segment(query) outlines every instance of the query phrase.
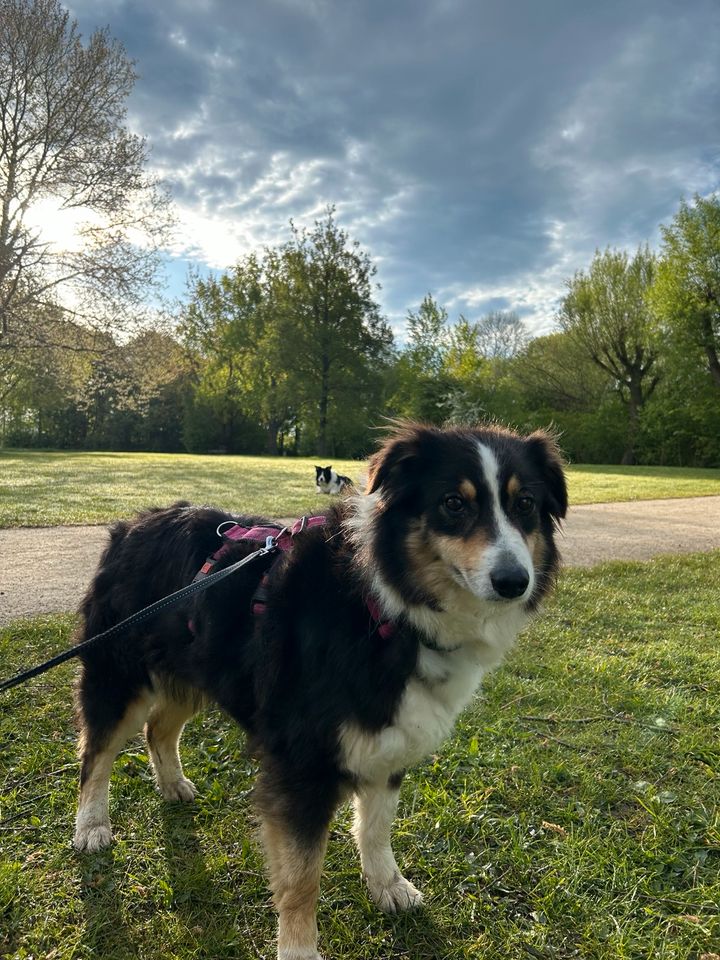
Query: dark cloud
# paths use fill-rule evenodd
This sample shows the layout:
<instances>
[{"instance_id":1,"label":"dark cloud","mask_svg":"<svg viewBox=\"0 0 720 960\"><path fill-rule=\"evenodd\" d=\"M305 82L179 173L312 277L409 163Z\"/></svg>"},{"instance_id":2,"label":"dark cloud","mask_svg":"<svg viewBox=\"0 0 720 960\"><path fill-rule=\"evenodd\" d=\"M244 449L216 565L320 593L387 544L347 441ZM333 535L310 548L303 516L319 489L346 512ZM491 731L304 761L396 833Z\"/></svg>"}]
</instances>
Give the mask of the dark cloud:
<instances>
[{"instance_id":1,"label":"dark cloud","mask_svg":"<svg viewBox=\"0 0 720 960\"><path fill-rule=\"evenodd\" d=\"M640 0L594 4L455 0L336 3L332 0L168 0L152 5L136 0L80 0L71 8L85 32L106 24L137 61L140 77L130 106L131 121L152 143L153 161L171 185L188 227L183 257L216 267L254 245L284 238L289 216L302 223L335 202L341 222L378 260L384 307L397 322L430 290L470 316L499 304L518 309L535 329L547 329L564 278L586 263L596 247L653 241L683 195L716 189L719 154L720 8L714 0Z\"/></svg>"}]
</instances>

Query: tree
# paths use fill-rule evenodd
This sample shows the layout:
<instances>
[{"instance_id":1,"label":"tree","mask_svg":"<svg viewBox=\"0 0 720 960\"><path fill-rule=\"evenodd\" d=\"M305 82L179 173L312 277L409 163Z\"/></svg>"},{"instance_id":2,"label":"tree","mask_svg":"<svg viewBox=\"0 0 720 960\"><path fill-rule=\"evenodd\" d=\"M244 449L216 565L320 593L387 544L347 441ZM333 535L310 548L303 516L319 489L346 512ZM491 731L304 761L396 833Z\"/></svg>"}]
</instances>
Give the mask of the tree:
<instances>
[{"instance_id":1,"label":"tree","mask_svg":"<svg viewBox=\"0 0 720 960\"><path fill-rule=\"evenodd\" d=\"M448 311L435 301L429 292L423 299L417 311L408 311L407 322L408 335L406 353L413 367L431 376L438 376L441 370L448 350Z\"/></svg>"},{"instance_id":2,"label":"tree","mask_svg":"<svg viewBox=\"0 0 720 960\"><path fill-rule=\"evenodd\" d=\"M190 298L185 308L180 328L186 345L200 360L196 378L206 406L213 409L223 428L221 445L233 451L242 440L237 434L238 427L250 418L259 422L265 432L267 454L278 454L278 432L294 418L298 408L293 398L297 388L279 359L280 345L277 263L277 254L267 251L262 259L253 254L245 257L220 276L203 279L193 276L190 281Z\"/></svg>"},{"instance_id":3,"label":"tree","mask_svg":"<svg viewBox=\"0 0 720 960\"><path fill-rule=\"evenodd\" d=\"M522 351L529 341L529 335L523 322L515 311L508 311L499 310L490 312L475 323L477 347L480 353L488 359L510 359Z\"/></svg>"},{"instance_id":4,"label":"tree","mask_svg":"<svg viewBox=\"0 0 720 960\"><path fill-rule=\"evenodd\" d=\"M545 409L555 411L586 411L596 408L613 387L605 371L593 362L583 345L566 332L556 332L530 340L525 349L514 358L512 364L512 376L516 389L525 403L533 409Z\"/></svg>"},{"instance_id":5,"label":"tree","mask_svg":"<svg viewBox=\"0 0 720 960\"><path fill-rule=\"evenodd\" d=\"M393 389L390 400L390 412L396 416L407 417L431 423L441 423L449 416L446 407L453 385L446 375L445 369L451 342L447 311L428 292L416 310L409 310L407 316L407 337L406 342L395 362L393 374Z\"/></svg>"},{"instance_id":6,"label":"tree","mask_svg":"<svg viewBox=\"0 0 720 960\"><path fill-rule=\"evenodd\" d=\"M134 69L121 44L100 29L84 45L77 26L56 0L0 0L0 347L9 348L22 344L47 345L47 328L36 319L61 301L68 314L88 325L107 330L138 316L157 271L159 246L165 241L170 220L168 198L144 171L147 158L146 142L125 127L126 102L135 81ZM79 247L62 250L48 243L33 224L33 214L39 201L50 201L63 211L74 210L81 221Z\"/></svg>"},{"instance_id":7,"label":"tree","mask_svg":"<svg viewBox=\"0 0 720 960\"><path fill-rule=\"evenodd\" d=\"M341 425L346 414L351 415L378 390L383 367L388 359L393 337L374 298L375 288L373 281L376 270L367 254L335 223L333 207L329 207L324 219L316 221L312 230L300 230L291 222L292 238L280 251L274 263L274 297L280 320L280 329L278 362L281 368L292 372L306 423L317 437L316 448L318 456L324 457L342 432Z\"/></svg>"},{"instance_id":8,"label":"tree","mask_svg":"<svg viewBox=\"0 0 720 960\"><path fill-rule=\"evenodd\" d=\"M515 409L513 422L527 430L551 424L561 437L563 450L573 461L610 463L619 461L625 449L626 434L624 410L614 380L591 359L584 347L568 333L559 331L532 339L523 351L508 362L506 397L510 397Z\"/></svg>"},{"instance_id":9,"label":"tree","mask_svg":"<svg viewBox=\"0 0 720 960\"><path fill-rule=\"evenodd\" d=\"M628 464L635 462L640 413L659 381L658 353L656 349L652 316L647 299L655 268L655 256L646 248L640 247L632 259L623 251L597 251L588 272L579 271L567 282L568 292L562 301L558 319L561 327L582 346L594 363L611 378L628 412L628 426L626 446L621 462Z\"/></svg>"},{"instance_id":10,"label":"tree","mask_svg":"<svg viewBox=\"0 0 720 960\"><path fill-rule=\"evenodd\" d=\"M662 227L663 244L656 277L651 292L651 302L659 317L669 340L686 353L688 348L703 357L710 377L716 388L720 390L720 198L715 195L706 199L695 196L692 207L683 201L670 226Z\"/></svg>"}]
</instances>

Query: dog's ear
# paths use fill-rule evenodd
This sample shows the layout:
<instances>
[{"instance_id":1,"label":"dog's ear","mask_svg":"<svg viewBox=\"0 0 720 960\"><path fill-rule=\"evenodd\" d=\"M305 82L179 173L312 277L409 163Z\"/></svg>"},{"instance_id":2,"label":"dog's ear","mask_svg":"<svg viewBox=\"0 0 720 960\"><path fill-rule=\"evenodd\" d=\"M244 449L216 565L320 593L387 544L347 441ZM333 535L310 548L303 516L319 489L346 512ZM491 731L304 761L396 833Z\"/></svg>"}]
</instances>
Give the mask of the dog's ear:
<instances>
[{"instance_id":1,"label":"dog's ear","mask_svg":"<svg viewBox=\"0 0 720 960\"><path fill-rule=\"evenodd\" d=\"M526 438L530 454L533 460L540 469L548 491L549 499L549 513L558 520L566 516L568 505L568 497L563 458L555 438L549 433L543 430L537 430Z\"/></svg>"},{"instance_id":2,"label":"dog's ear","mask_svg":"<svg viewBox=\"0 0 720 960\"><path fill-rule=\"evenodd\" d=\"M382 446L369 460L366 493L372 493L382 486L389 494L394 487L396 491L407 490L419 455L419 440L417 431L409 427L399 430L385 442Z\"/></svg>"},{"instance_id":3,"label":"dog's ear","mask_svg":"<svg viewBox=\"0 0 720 960\"><path fill-rule=\"evenodd\" d=\"M324 469L328 472L332 470L332 465L329 465L325 468Z\"/></svg>"}]
</instances>

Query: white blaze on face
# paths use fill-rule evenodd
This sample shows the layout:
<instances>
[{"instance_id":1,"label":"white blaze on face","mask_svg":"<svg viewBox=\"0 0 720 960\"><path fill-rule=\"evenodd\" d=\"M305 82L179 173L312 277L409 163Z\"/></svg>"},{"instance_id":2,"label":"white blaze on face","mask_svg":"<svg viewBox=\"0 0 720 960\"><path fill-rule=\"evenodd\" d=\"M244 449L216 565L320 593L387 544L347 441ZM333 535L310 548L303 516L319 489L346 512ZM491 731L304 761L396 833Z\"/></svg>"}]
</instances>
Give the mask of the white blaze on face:
<instances>
[{"instance_id":1,"label":"white blaze on face","mask_svg":"<svg viewBox=\"0 0 720 960\"><path fill-rule=\"evenodd\" d=\"M483 443L478 443L479 454L486 483L491 496L493 517L495 528L494 534L483 551L481 562L474 573L472 586L473 592L482 597L494 597L495 593L490 574L510 565L516 565L524 569L529 577L529 582L520 600L524 600L533 593L535 582L533 563L529 548L522 534L510 521L502 507L500 495L499 464L492 450Z\"/></svg>"}]
</instances>

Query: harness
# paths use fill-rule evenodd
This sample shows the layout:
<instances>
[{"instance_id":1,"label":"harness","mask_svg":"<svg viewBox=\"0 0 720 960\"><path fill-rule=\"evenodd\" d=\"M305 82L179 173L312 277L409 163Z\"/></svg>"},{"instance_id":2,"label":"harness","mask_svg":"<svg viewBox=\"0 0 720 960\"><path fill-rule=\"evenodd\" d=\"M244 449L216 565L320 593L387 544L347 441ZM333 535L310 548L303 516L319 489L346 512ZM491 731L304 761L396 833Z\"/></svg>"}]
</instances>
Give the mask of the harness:
<instances>
[{"instance_id":1,"label":"harness","mask_svg":"<svg viewBox=\"0 0 720 960\"><path fill-rule=\"evenodd\" d=\"M99 643L121 635L162 612L166 612L261 557L289 551L293 544L294 536L310 528L323 525L327 520L324 516L304 516L289 527L265 526L243 527L233 521L226 521L219 525L217 532L224 542L220 548L209 556L192 581L173 593L154 602L104 631L89 638L38 665L0 682L0 693L13 688L77 656ZM213 572L217 563L228 550L231 543L241 540L263 544L258 549L220 570ZM382 620L378 604L371 598L366 598L366 605L374 625L373 629L382 639L389 639L396 631L396 626L392 621ZM265 612L267 574L261 580L253 596L252 611L256 616ZM191 620L188 625L194 633L194 627Z\"/></svg>"},{"instance_id":2,"label":"harness","mask_svg":"<svg viewBox=\"0 0 720 960\"><path fill-rule=\"evenodd\" d=\"M242 541L257 543L263 543L268 547L275 547L279 551L266 571L261 577L251 599L251 609L254 616L261 616L267 611L268 583L272 571L284 553L289 553L294 544L294 537L307 530L325 525L327 518L323 515L301 517L290 526L281 527L277 525L244 527L234 521L225 521L219 525L216 532L223 542L218 550L209 555L193 579L193 583L211 575L218 562L230 551L232 544ZM378 603L370 595L364 599L374 625L374 629L382 639L390 639L396 632L396 624L390 620L384 620ZM195 632L194 622L190 620L188 625L191 632Z\"/></svg>"}]
</instances>

